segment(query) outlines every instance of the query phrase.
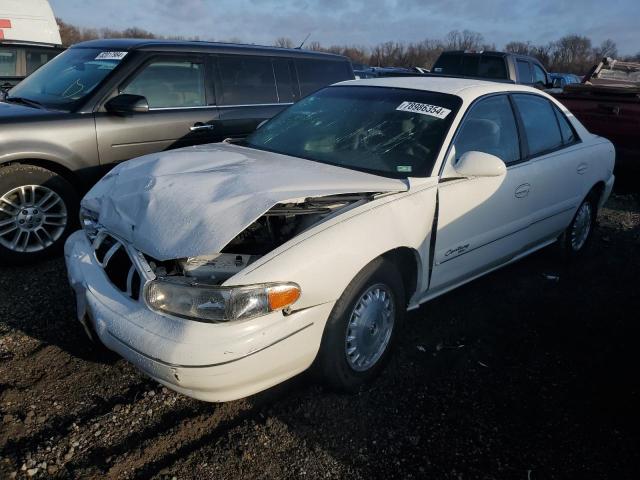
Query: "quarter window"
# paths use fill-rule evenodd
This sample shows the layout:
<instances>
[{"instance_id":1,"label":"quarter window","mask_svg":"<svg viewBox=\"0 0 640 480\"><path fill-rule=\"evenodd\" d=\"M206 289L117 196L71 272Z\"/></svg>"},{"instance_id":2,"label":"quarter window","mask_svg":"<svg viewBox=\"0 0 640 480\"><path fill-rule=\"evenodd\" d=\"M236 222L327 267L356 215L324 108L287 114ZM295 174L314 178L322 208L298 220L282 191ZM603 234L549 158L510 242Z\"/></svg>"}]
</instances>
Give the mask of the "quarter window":
<instances>
[{"instance_id":1,"label":"quarter window","mask_svg":"<svg viewBox=\"0 0 640 480\"><path fill-rule=\"evenodd\" d=\"M206 105L203 64L190 61L170 61L162 60L149 63L120 93L142 95L147 99L150 108L186 108Z\"/></svg>"},{"instance_id":2,"label":"quarter window","mask_svg":"<svg viewBox=\"0 0 640 480\"><path fill-rule=\"evenodd\" d=\"M221 89L218 96L218 104L223 105L269 104L278 102L274 71L270 57L227 56L218 58L218 69L220 73Z\"/></svg>"},{"instance_id":3,"label":"quarter window","mask_svg":"<svg viewBox=\"0 0 640 480\"><path fill-rule=\"evenodd\" d=\"M516 64L517 64L518 73L519 81L525 84L532 84L531 78L532 79L531 71L529 62L521 60L517 60Z\"/></svg>"},{"instance_id":4,"label":"quarter window","mask_svg":"<svg viewBox=\"0 0 640 480\"><path fill-rule=\"evenodd\" d=\"M507 164L517 162L520 158L520 152L518 134L512 108L508 98L502 94L482 100L474 106L469 114L465 119L460 131L457 136L455 142L456 160L469 151L479 151L497 156Z\"/></svg>"},{"instance_id":5,"label":"quarter window","mask_svg":"<svg viewBox=\"0 0 640 480\"><path fill-rule=\"evenodd\" d=\"M554 111L556 115L560 128L563 142L566 145L576 142L577 138L576 134L573 128L566 117L559 109L554 106Z\"/></svg>"},{"instance_id":6,"label":"quarter window","mask_svg":"<svg viewBox=\"0 0 640 480\"><path fill-rule=\"evenodd\" d=\"M514 100L523 122L528 144L530 157L536 155L559 148L563 143L561 134L556 117L554 112L554 108L549 101L544 98L534 95L513 95Z\"/></svg>"}]
</instances>

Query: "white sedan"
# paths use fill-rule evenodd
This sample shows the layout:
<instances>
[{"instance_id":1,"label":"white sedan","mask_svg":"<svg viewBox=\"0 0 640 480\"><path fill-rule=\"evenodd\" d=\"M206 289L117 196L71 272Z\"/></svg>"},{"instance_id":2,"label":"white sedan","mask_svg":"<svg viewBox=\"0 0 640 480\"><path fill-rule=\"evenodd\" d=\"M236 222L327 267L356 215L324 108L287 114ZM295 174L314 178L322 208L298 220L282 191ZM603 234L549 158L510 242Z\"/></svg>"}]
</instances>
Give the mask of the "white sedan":
<instances>
[{"instance_id":1,"label":"white sedan","mask_svg":"<svg viewBox=\"0 0 640 480\"><path fill-rule=\"evenodd\" d=\"M76 292L79 318L89 334L171 389L206 401L226 401L257 393L313 366L331 386L354 392L381 370L396 339L405 311L558 240L572 257L585 249L595 224L597 210L607 199L613 186L614 148L608 140L592 135L562 105L544 93L528 87L463 79L406 77L344 82L318 91L273 118L245 140L194 147L150 155L121 164L94 186L82 201L82 229L67 240L65 252L70 281Z\"/></svg>"}]
</instances>

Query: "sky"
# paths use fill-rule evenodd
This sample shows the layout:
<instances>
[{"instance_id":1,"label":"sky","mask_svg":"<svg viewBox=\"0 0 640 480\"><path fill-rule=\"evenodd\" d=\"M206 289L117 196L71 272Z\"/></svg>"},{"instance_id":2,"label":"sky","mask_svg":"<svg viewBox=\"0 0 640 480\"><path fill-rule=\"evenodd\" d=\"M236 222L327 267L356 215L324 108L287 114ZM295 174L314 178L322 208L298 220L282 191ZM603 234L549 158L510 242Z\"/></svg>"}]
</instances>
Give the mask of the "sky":
<instances>
[{"instance_id":1,"label":"sky","mask_svg":"<svg viewBox=\"0 0 640 480\"><path fill-rule=\"evenodd\" d=\"M271 45L279 37L288 37L298 44L310 33L310 41L319 41L323 46L349 44L369 46L388 41L410 42L442 38L450 31L467 29L480 32L488 43L495 43L499 49L512 40L545 43L573 33L589 36L595 45L609 38L617 43L619 53L623 55L640 53L640 0L527 0L281 0L49 0L55 14L66 22L85 27L122 29L135 26L160 34L199 38L203 40L234 41Z\"/></svg>"}]
</instances>

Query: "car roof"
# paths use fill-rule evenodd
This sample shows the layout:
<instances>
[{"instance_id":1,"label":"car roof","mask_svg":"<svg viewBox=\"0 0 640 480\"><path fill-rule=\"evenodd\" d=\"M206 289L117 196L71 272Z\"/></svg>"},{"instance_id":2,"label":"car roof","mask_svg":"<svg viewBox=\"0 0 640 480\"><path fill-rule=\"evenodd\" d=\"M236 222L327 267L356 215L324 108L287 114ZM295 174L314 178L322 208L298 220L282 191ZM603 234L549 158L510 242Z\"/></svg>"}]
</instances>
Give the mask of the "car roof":
<instances>
[{"instance_id":1,"label":"car roof","mask_svg":"<svg viewBox=\"0 0 640 480\"><path fill-rule=\"evenodd\" d=\"M344 81L336 85L357 86L370 86L411 89L441 93L459 96L465 101L471 101L480 96L493 93L508 92L524 92L542 94L540 90L528 86L509 83L495 82L469 78L464 78L428 76L410 76L406 77L386 77Z\"/></svg>"},{"instance_id":2,"label":"car roof","mask_svg":"<svg viewBox=\"0 0 640 480\"><path fill-rule=\"evenodd\" d=\"M109 50L132 51L136 50L147 51L178 52L211 53L227 53L300 57L309 57L321 59L349 61L346 57L336 54L298 49L232 43L196 41L163 40L157 39L100 39L82 42L74 45L70 48L93 48Z\"/></svg>"}]
</instances>

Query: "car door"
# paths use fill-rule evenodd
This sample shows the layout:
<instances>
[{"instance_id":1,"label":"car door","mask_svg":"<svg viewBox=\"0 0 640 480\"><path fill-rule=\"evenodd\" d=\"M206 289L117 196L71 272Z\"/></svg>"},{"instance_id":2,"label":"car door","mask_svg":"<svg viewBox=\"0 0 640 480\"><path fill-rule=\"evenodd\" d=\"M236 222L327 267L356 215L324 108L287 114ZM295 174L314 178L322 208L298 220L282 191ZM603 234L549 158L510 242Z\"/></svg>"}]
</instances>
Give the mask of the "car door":
<instances>
[{"instance_id":1,"label":"car door","mask_svg":"<svg viewBox=\"0 0 640 480\"><path fill-rule=\"evenodd\" d=\"M533 211L531 236L532 240L543 238L550 239L557 237L569 224L582 198L585 180L589 175L591 159L589 154L583 147L577 134L563 113L548 99L536 94L514 94L513 99L517 114L521 119L524 137L527 143L528 159L540 180L536 185L536 191L533 200Z\"/></svg>"},{"instance_id":2,"label":"car door","mask_svg":"<svg viewBox=\"0 0 640 480\"><path fill-rule=\"evenodd\" d=\"M505 93L480 99L468 111L457 132L440 180L438 191L437 227L431 280L429 292L445 289L503 263L521 252L529 240L527 229L533 212L530 193L536 183L534 171L530 163L525 160L512 103ZM507 167L505 175L494 177L471 177L461 178L455 171L455 164L464 153L469 151L479 151L495 155L504 161Z\"/></svg>"},{"instance_id":3,"label":"car door","mask_svg":"<svg viewBox=\"0 0 640 480\"><path fill-rule=\"evenodd\" d=\"M259 124L275 115L299 98L299 90L296 94L297 85L288 58L273 58L266 56L220 55L214 58L213 70L217 101L220 113L219 121L215 123L216 131L226 138L242 138L254 131Z\"/></svg>"},{"instance_id":4,"label":"car door","mask_svg":"<svg viewBox=\"0 0 640 480\"><path fill-rule=\"evenodd\" d=\"M95 115L98 150L101 164L117 162L153 152L222 140L224 137L216 132L214 123L219 117L209 77L206 73L206 59L200 55L154 55L146 61L130 76L120 84L112 96L119 94L132 94L144 96L149 104L149 111L123 116L108 113L103 104Z\"/></svg>"}]
</instances>

